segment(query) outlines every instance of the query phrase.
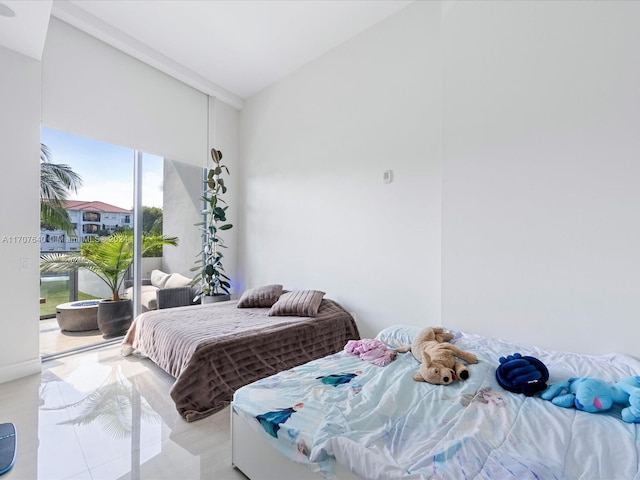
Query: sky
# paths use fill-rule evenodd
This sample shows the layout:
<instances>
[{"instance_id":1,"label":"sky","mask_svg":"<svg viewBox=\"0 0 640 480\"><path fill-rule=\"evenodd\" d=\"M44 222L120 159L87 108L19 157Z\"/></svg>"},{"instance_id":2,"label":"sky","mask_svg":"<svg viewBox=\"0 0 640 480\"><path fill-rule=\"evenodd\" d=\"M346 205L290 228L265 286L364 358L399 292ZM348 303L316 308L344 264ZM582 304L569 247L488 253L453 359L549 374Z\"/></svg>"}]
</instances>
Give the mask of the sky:
<instances>
[{"instance_id":1,"label":"sky","mask_svg":"<svg viewBox=\"0 0 640 480\"><path fill-rule=\"evenodd\" d=\"M101 201L125 209L133 209L133 168L134 150L48 128L41 127L41 142L49 147L52 154L51 163L66 164L82 177L83 186L78 189L77 193L71 192L68 197L70 200ZM143 206L153 206L162 208L163 189L163 158L145 153L143 157L142 202Z\"/></svg>"}]
</instances>

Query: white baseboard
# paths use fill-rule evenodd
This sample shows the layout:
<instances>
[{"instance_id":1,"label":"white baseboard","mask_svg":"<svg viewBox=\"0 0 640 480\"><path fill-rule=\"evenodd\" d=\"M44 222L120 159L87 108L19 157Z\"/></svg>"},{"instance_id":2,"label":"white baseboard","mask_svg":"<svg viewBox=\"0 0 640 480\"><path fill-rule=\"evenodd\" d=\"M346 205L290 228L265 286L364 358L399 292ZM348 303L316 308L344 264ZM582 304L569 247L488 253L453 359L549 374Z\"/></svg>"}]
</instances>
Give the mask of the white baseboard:
<instances>
[{"instance_id":1,"label":"white baseboard","mask_svg":"<svg viewBox=\"0 0 640 480\"><path fill-rule=\"evenodd\" d=\"M0 367L0 383L3 383L38 373L41 373L42 369L42 365L40 357L37 358L18 363Z\"/></svg>"}]
</instances>

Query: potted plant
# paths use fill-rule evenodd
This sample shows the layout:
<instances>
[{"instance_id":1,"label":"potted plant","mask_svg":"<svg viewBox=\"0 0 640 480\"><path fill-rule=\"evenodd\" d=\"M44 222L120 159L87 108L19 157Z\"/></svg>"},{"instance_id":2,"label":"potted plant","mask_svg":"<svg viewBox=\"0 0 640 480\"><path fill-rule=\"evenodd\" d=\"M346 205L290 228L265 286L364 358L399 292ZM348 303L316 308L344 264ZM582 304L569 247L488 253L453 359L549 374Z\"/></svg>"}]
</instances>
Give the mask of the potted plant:
<instances>
[{"instance_id":1,"label":"potted plant","mask_svg":"<svg viewBox=\"0 0 640 480\"><path fill-rule=\"evenodd\" d=\"M205 205L202 214L205 220L194 225L201 227L203 242L203 249L198 255L197 266L190 270L200 272L194 277L193 284L200 289L194 300L200 299L202 304L230 300L230 295L229 291L231 287L229 277L225 274L222 262L223 256L221 249L226 248L223 239L219 236L219 232L231 229L233 224L227 223L226 212L228 207L222 196L227 192L227 188L222 177L223 172L229 173L228 168L221 163L222 157L222 152L212 147L211 154L214 165L208 172L204 183L205 187L202 199Z\"/></svg>"},{"instance_id":2,"label":"potted plant","mask_svg":"<svg viewBox=\"0 0 640 480\"><path fill-rule=\"evenodd\" d=\"M111 289L111 298L102 300L98 305L98 327L104 336L117 336L125 333L132 320L132 305L131 300L121 298L120 293L127 271L133 263L133 232L122 232L113 234L107 237L84 243L79 252L72 252L60 254L45 254L41 255L40 268L41 272L63 272L78 268L84 268L94 273ZM142 243L142 253L161 245L177 245L177 238L158 235L143 236Z\"/></svg>"}]
</instances>

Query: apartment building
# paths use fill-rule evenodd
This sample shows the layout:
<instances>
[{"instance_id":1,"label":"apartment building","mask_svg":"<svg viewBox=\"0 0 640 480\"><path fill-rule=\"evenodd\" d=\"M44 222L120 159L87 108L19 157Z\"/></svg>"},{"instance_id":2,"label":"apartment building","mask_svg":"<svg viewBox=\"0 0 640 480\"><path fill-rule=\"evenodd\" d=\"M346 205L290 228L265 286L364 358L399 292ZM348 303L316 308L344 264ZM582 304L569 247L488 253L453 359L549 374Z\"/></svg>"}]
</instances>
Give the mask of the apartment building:
<instances>
[{"instance_id":1,"label":"apartment building","mask_svg":"<svg viewBox=\"0 0 640 480\"><path fill-rule=\"evenodd\" d=\"M41 229L41 252L60 251L71 251L78 250L81 244L93 238L97 238L100 233L114 233L118 227L132 227L133 212L101 201L92 201L70 200L66 202L67 211L75 229L75 233L71 236L60 230L53 230Z\"/></svg>"}]
</instances>

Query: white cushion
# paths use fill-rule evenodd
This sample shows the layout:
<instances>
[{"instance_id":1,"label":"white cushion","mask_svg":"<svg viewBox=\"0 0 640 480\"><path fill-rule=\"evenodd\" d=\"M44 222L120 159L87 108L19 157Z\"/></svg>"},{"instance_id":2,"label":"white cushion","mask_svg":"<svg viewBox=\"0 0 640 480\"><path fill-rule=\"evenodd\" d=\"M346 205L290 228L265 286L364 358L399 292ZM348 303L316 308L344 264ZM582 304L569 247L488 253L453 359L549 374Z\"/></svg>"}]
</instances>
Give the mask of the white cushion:
<instances>
[{"instance_id":1,"label":"white cushion","mask_svg":"<svg viewBox=\"0 0 640 480\"><path fill-rule=\"evenodd\" d=\"M144 311L153 310L157 308L157 304L156 293L158 289L157 287L150 285L141 285L141 298L140 300ZM127 299L133 299L132 286L126 289L124 294Z\"/></svg>"},{"instance_id":2,"label":"white cushion","mask_svg":"<svg viewBox=\"0 0 640 480\"><path fill-rule=\"evenodd\" d=\"M150 278L152 285L158 288L165 288L165 285L169 278L170 278L171 274L163 272L159 270L152 270Z\"/></svg>"},{"instance_id":3,"label":"white cushion","mask_svg":"<svg viewBox=\"0 0 640 480\"><path fill-rule=\"evenodd\" d=\"M143 307L143 312L144 309L149 310L153 310L157 309L157 289L149 290L142 289L141 294L141 303Z\"/></svg>"},{"instance_id":4,"label":"white cushion","mask_svg":"<svg viewBox=\"0 0 640 480\"><path fill-rule=\"evenodd\" d=\"M191 279L180 274L175 273L170 275L170 278L165 282L164 288L173 288L189 286L191 285Z\"/></svg>"}]
</instances>

